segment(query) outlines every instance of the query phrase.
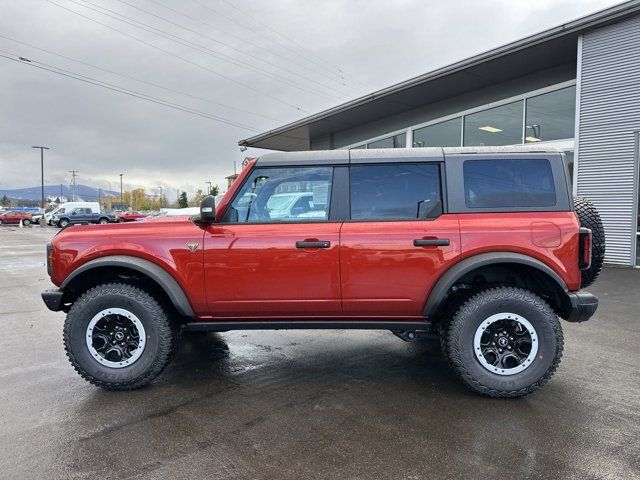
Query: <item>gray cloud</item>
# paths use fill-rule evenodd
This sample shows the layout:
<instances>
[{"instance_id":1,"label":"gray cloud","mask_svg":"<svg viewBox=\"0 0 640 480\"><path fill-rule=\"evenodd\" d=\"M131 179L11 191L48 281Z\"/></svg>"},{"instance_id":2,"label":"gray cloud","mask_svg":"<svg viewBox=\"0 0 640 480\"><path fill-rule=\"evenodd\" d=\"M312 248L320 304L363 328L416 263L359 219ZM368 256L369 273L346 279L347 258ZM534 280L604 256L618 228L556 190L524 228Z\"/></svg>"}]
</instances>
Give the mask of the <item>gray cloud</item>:
<instances>
[{"instance_id":1,"label":"gray cloud","mask_svg":"<svg viewBox=\"0 0 640 480\"><path fill-rule=\"evenodd\" d=\"M66 0L53 1L154 44L190 62L196 62L233 80L225 79L41 0L0 1L0 34L144 80L261 115L254 115L134 82L0 39L0 49L170 101L264 131L306 115L284 103L296 105L310 114L343 101L616 3L608 0L543 0L536 2L497 0L380 1L242 0L236 4L264 24L260 26L220 0L172 2L168 0L125 0L129 3L227 43L253 58L152 17L116 0L89 1L248 64L286 78L285 83L114 20ZM255 132L177 111L0 58L0 189L24 187L40 183L38 153L30 145L51 146L46 158L45 183L69 183L68 169L80 170L79 182L103 188L118 185L118 173L125 173L125 186L165 187L173 196L177 187L192 192L209 180L221 185L233 169L233 162L260 151L239 152L235 142ZM335 81L337 69L317 64L340 66L354 80L347 88ZM217 27L218 31L158 6L163 4ZM306 51L274 34L266 25L297 41ZM340 97L337 101L306 90L315 88ZM306 77L306 80L266 64L254 56ZM236 20L238 25L198 4L203 3ZM256 32L275 40L274 44ZM293 57L291 49L301 53Z\"/></svg>"}]
</instances>

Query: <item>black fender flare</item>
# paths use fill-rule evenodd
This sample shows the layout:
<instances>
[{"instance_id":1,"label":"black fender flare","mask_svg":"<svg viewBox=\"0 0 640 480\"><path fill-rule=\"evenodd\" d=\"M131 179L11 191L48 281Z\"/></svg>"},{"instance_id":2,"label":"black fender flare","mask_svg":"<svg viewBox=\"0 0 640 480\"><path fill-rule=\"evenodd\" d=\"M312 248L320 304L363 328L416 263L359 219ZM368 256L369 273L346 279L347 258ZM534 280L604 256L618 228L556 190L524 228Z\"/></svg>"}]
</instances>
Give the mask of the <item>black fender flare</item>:
<instances>
[{"instance_id":1,"label":"black fender flare","mask_svg":"<svg viewBox=\"0 0 640 480\"><path fill-rule=\"evenodd\" d=\"M76 277L80 274L95 268L106 267L123 267L133 269L147 276L157 283L165 292L179 313L184 316L193 317L195 314L191 306L185 293L173 276L163 268L152 262L138 257L123 255L113 255L92 260L82 265L76 269L65 279L59 288L64 289Z\"/></svg>"},{"instance_id":2,"label":"black fender flare","mask_svg":"<svg viewBox=\"0 0 640 480\"><path fill-rule=\"evenodd\" d=\"M463 276L473 270L488 265L509 263L529 266L539 270L551 277L564 292L568 293L568 287L562 278L546 264L532 257L522 254L511 252L488 252L469 257L457 263L448 269L438 280L430 292L423 311L423 315L427 317L435 314L451 287Z\"/></svg>"}]
</instances>

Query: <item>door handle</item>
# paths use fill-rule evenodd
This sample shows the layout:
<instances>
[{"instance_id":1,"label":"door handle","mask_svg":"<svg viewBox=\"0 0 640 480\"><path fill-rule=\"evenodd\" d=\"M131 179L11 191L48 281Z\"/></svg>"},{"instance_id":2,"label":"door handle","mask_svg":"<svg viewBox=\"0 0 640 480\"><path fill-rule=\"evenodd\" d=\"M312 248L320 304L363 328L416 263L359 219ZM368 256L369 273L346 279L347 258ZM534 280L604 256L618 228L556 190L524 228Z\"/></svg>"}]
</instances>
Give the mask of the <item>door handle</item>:
<instances>
[{"instance_id":1,"label":"door handle","mask_svg":"<svg viewBox=\"0 0 640 480\"><path fill-rule=\"evenodd\" d=\"M447 238L443 239L414 239L413 242L414 246L418 247L429 246L449 246L451 241Z\"/></svg>"},{"instance_id":2,"label":"door handle","mask_svg":"<svg viewBox=\"0 0 640 480\"><path fill-rule=\"evenodd\" d=\"M330 242L328 241L297 241L296 244L296 248L329 248L330 246Z\"/></svg>"}]
</instances>

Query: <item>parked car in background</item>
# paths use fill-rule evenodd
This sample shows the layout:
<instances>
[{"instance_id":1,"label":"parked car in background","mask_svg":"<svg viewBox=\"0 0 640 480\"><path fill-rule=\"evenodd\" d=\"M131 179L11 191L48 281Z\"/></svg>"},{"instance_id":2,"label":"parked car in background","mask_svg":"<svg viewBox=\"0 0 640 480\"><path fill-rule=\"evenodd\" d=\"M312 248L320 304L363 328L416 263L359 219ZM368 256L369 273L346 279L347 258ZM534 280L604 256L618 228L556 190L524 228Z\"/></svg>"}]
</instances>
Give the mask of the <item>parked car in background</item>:
<instances>
[{"instance_id":1,"label":"parked car in background","mask_svg":"<svg viewBox=\"0 0 640 480\"><path fill-rule=\"evenodd\" d=\"M65 214L69 214L72 210L79 207L86 208L90 208L93 213L100 213L101 211L100 206L98 202L66 202L61 204L57 207L49 212L44 213L45 221L48 225L54 225L52 218L56 215L61 216Z\"/></svg>"},{"instance_id":2,"label":"parked car in background","mask_svg":"<svg viewBox=\"0 0 640 480\"><path fill-rule=\"evenodd\" d=\"M146 218L150 213L134 212L120 212L116 214L116 220L118 223L122 223L126 222L135 221L142 218Z\"/></svg>"},{"instance_id":3,"label":"parked car in background","mask_svg":"<svg viewBox=\"0 0 640 480\"><path fill-rule=\"evenodd\" d=\"M19 211L7 211L0 214L0 224L18 224L22 220L23 225L29 225L33 222L31 214L27 212Z\"/></svg>"},{"instance_id":4,"label":"parked car in background","mask_svg":"<svg viewBox=\"0 0 640 480\"><path fill-rule=\"evenodd\" d=\"M198 215L200 211L200 207L187 207L185 208L173 208L163 209L159 212L154 212L144 218L137 219L137 221L150 221L155 219L167 217L186 216Z\"/></svg>"},{"instance_id":5,"label":"parked car in background","mask_svg":"<svg viewBox=\"0 0 640 480\"><path fill-rule=\"evenodd\" d=\"M51 220L52 224L62 228L75 224L88 224L92 223L99 224L106 224L115 222L115 217L113 213L95 212L89 207L77 207L70 210L65 210L65 213L58 213L53 216Z\"/></svg>"}]
</instances>

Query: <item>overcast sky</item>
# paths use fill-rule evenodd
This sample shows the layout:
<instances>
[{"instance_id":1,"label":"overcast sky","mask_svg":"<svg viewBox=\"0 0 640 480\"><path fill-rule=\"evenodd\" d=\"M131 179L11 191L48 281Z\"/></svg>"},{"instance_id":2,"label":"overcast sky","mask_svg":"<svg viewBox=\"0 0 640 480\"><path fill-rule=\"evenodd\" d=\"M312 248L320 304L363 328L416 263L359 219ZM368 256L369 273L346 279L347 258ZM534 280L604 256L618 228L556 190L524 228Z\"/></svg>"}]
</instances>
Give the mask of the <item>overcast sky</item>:
<instances>
[{"instance_id":1,"label":"overcast sky","mask_svg":"<svg viewBox=\"0 0 640 480\"><path fill-rule=\"evenodd\" d=\"M620 2L603 0L367 0L0 0L0 55L25 57L41 67L61 69L229 122L233 125L163 106L3 58L0 63L0 189L34 186L40 183L39 154L31 145L46 145L45 182L49 184L70 183L69 169L79 170L79 183L117 190L119 173L124 173L125 188L162 186L174 196L177 188L193 192L208 180L220 185L246 155L255 155L259 150L238 151L237 141L394 83ZM7 37L84 63L79 63L2 38Z\"/></svg>"}]
</instances>

